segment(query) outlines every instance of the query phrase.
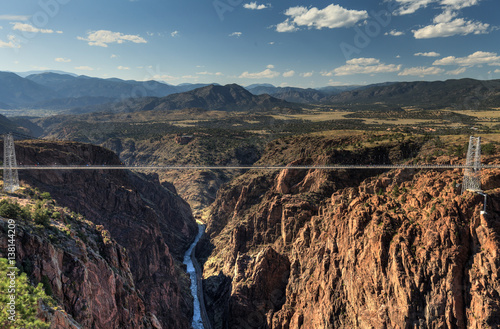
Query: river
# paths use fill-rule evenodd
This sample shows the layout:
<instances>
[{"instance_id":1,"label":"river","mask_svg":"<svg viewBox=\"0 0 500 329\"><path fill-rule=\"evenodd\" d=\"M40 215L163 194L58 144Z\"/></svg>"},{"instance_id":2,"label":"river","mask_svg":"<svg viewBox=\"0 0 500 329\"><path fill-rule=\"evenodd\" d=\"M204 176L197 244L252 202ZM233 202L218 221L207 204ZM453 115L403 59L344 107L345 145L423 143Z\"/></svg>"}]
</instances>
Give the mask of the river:
<instances>
[{"instance_id":1,"label":"river","mask_svg":"<svg viewBox=\"0 0 500 329\"><path fill-rule=\"evenodd\" d=\"M203 225L199 225L199 231L194 241L190 247L186 252L184 258L184 263L187 267L187 273L189 274L191 282L191 289L192 295L194 299L194 312L192 324L192 329L205 329L202 318L202 312L198 295L198 279L195 266L193 265L192 255L195 247L202 235L203 235L205 226Z\"/></svg>"}]
</instances>

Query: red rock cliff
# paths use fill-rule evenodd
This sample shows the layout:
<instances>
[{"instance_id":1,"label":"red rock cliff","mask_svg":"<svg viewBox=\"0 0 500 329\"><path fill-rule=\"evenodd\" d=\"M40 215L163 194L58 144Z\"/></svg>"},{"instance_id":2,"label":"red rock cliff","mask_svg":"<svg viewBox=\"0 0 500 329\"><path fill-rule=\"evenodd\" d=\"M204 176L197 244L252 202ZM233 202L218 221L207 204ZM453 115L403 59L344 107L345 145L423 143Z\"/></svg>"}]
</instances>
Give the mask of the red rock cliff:
<instances>
[{"instance_id":1,"label":"red rock cliff","mask_svg":"<svg viewBox=\"0 0 500 329\"><path fill-rule=\"evenodd\" d=\"M212 209L208 230L209 237L198 253L205 251L204 277L207 306L215 328L489 328L497 327L500 322L499 242L500 226L500 172L492 170L484 172L482 184L489 194L488 215L480 216L483 197L468 192L462 196L456 184L461 182L462 172L458 170L435 171L396 170L380 174L366 171L342 172L283 170L275 173L249 172L222 189ZM307 155L298 163L321 163L328 155L324 144L342 142L307 138L304 151L318 145L315 154ZM404 158L394 145L377 151L396 159ZM300 145L300 139L293 146L280 148L276 154L293 154ZM267 150L272 156L276 145ZM366 154L372 151L364 150L356 154Z\"/></svg>"},{"instance_id":2,"label":"red rock cliff","mask_svg":"<svg viewBox=\"0 0 500 329\"><path fill-rule=\"evenodd\" d=\"M189 207L176 193L172 186L161 186L155 176L146 176L128 171L87 170L75 171L59 171L20 171L20 180L50 193L59 204L84 215L87 219L109 231L112 238L127 249L133 281L147 311L156 316L163 328L185 328L189 326L192 309L189 284L180 267L182 255L196 235L197 227ZM16 151L18 163L25 164L119 164L119 158L110 151L90 144L39 141L41 142L16 142ZM84 273L85 266L81 265L81 280L85 279ZM137 328L133 324L122 328ZM127 303L125 296L118 301ZM93 303L101 303L97 297ZM104 325L96 328L112 328Z\"/></svg>"}]
</instances>

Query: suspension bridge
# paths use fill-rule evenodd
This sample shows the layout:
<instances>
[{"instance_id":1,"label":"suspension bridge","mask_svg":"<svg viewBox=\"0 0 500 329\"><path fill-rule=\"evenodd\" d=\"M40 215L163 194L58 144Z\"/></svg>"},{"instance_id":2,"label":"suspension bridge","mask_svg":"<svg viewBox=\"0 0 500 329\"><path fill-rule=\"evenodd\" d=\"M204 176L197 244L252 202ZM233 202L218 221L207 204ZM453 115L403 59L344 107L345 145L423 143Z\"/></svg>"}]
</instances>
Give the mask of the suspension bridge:
<instances>
[{"instance_id":1,"label":"suspension bridge","mask_svg":"<svg viewBox=\"0 0 500 329\"><path fill-rule=\"evenodd\" d=\"M500 165L488 165L482 164L480 160L481 154L481 137L470 136L468 151L465 165L455 164L368 164L364 165L358 164L319 165L273 166L251 165L253 166L200 166L178 165L157 166L93 165L18 165L16 160L14 142L14 133L4 134L4 161L3 168L4 190L8 192L15 192L19 187L18 171L21 170L280 170L285 169L308 170L314 169L323 170L366 170L371 169L375 170L406 169L464 169L464 177L462 187L462 193L469 191L485 196L485 208L486 206L486 194L481 190L480 183L480 175L482 169L500 169ZM15 133L20 137L30 139L34 139L30 136L23 135Z\"/></svg>"}]
</instances>

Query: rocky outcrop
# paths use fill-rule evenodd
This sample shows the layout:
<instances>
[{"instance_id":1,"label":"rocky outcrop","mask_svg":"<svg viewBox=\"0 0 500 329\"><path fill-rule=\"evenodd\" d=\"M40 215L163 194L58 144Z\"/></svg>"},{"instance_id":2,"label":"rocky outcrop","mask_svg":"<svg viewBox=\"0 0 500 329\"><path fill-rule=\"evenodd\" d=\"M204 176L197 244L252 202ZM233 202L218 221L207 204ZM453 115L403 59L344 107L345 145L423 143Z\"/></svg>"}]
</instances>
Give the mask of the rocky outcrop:
<instances>
[{"instance_id":1,"label":"rocky outcrop","mask_svg":"<svg viewBox=\"0 0 500 329\"><path fill-rule=\"evenodd\" d=\"M146 176L123 170L117 171L100 170L60 171L28 171L19 173L21 181L49 192L59 204L83 215L89 220L110 232L110 236L128 251L132 278L146 308L163 328L180 328L189 326L192 308L188 279L183 274L180 264L183 254L196 235L197 226L191 214L189 206L175 193L175 189L159 185L157 175ZM108 150L87 144L59 142L21 142L15 146L19 162L25 164L81 164L112 165L120 164L118 157ZM120 304L128 302L124 296L115 302ZM110 286L114 285L114 281L109 281ZM84 279L81 272L79 278ZM105 325L100 328L110 328Z\"/></svg>"},{"instance_id":2,"label":"rocky outcrop","mask_svg":"<svg viewBox=\"0 0 500 329\"><path fill-rule=\"evenodd\" d=\"M65 310L49 309L39 302L39 317L51 323L51 328L67 329L86 328L159 328L152 325L155 316L147 312L139 293L136 289L129 266L127 252L113 240L103 241L101 230L88 224L83 225L79 231L80 238L63 235L52 228L48 230L36 228L22 221L16 221L16 259L18 264L29 276L34 283L44 282L50 284L52 296ZM0 223L1 231L0 246L7 246L7 221L2 219ZM66 312L73 316L74 321Z\"/></svg>"},{"instance_id":3,"label":"rocky outcrop","mask_svg":"<svg viewBox=\"0 0 500 329\"><path fill-rule=\"evenodd\" d=\"M222 189L213 207L207 231L210 238L205 241L205 258L204 271L207 308L221 316L212 319L215 328L482 328L498 326L500 318L500 287L498 277L500 263L497 256L500 245L498 238L500 231L499 170L490 170L484 174L482 184L489 194L488 213L481 216L483 197L469 192L461 195L456 183L461 181L461 170L397 170L381 173L364 171L365 175L341 172L283 170L275 173L247 173ZM393 149L384 154L396 154Z\"/></svg>"}]
</instances>

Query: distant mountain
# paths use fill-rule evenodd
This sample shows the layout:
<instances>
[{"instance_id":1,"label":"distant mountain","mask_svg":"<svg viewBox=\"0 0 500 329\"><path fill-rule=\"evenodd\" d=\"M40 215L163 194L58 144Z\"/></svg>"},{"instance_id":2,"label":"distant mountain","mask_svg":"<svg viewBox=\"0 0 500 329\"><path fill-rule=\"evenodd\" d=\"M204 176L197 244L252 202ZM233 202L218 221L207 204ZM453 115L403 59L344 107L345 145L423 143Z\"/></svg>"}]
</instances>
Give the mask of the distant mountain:
<instances>
[{"instance_id":1,"label":"distant mountain","mask_svg":"<svg viewBox=\"0 0 500 329\"><path fill-rule=\"evenodd\" d=\"M374 86L348 91L332 96L327 99L328 103L370 104L379 103L390 105L405 106L419 106L425 108L434 108L453 107L466 109L481 106L489 107L500 105L500 80L491 80L485 81L470 79L461 79L459 80L453 80L429 82L420 81L414 82L405 82L391 83L387 85Z\"/></svg>"},{"instance_id":2,"label":"distant mountain","mask_svg":"<svg viewBox=\"0 0 500 329\"><path fill-rule=\"evenodd\" d=\"M276 88L275 86L271 84L264 83L262 84L252 84L245 87L245 89L249 90L252 89L259 87L265 87L272 88Z\"/></svg>"},{"instance_id":3,"label":"distant mountain","mask_svg":"<svg viewBox=\"0 0 500 329\"><path fill-rule=\"evenodd\" d=\"M160 99L156 109L170 110L196 107L211 110L243 111L252 110L268 110L277 107L292 107L291 103L278 99L266 94L262 95L254 95L244 88L236 84L230 84L225 86L211 85L187 92L170 95Z\"/></svg>"},{"instance_id":4,"label":"distant mountain","mask_svg":"<svg viewBox=\"0 0 500 329\"><path fill-rule=\"evenodd\" d=\"M79 76L77 75L76 74L63 71L55 70L39 70L37 71L18 72L12 72L24 78L30 75L45 73L49 72L53 73L69 75L77 77L75 76Z\"/></svg>"},{"instance_id":5,"label":"distant mountain","mask_svg":"<svg viewBox=\"0 0 500 329\"><path fill-rule=\"evenodd\" d=\"M31 75L25 78L52 89L62 98L97 97L102 97L119 99L123 99L135 97L144 97L148 96L161 97L177 92L177 89L173 86L154 81L141 82L137 81L127 81L114 78L112 79L103 79L84 76L74 76L63 74L58 74L50 72L46 73Z\"/></svg>"},{"instance_id":6,"label":"distant mountain","mask_svg":"<svg viewBox=\"0 0 500 329\"><path fill-rule=\"evenodd\" d=\"M185 92L200 88L205 87L210 85L212 84L198 84L185 83L175 86L177 93ZM221 86L218 84L214 84L212 85Z\"/></svg>"},{"instance_id":7,"label":"distant mountain","mask_svg":"<svg viewBox=\"0 0 500 329\"><path fill-rule=\"evenodd\" d=\"M262 95L254 95L242 87L236 84L230 84L225 86L215 85L210 85L186 92L174 94L162 98L152 97L148 97L132 99L122 102L78 109L74 109L71 113L83 113L107 111L116 112L131 112L157 110L180 110L188 108L196 108L206 110L239 111L261 111L270 110L276 108L287 108L292 109L297 107L295 105L283 100L278 99L266 94Z\"/></svg>"},{"instance_id":8,"label":"distant mountain","mask_svg":"<svg viewBox=\"0 0 500 329\"><path fill-rule=\"evenodd\" d=\"M21 77L16 74L8 72L0 72L0 102L1 102L10 107L28 106L34 102L46 100L57 97L57 93L50 89L27 79Z\"/></svg>"},{"instance_id":9,"label":"distant mountain","mask_svg":"<svg viewBox=\"0 0 500 329\"><path fill-rule=\"evenodd\" d=\"M348 85L346 86L329 86L318 88L318 90L327 94L334 95L334 94L338 94L345 91L353 90L362 88L365 86L357 85Z\"/></svg>"},{"instance_id":10,"label":"distant mountain","mask_svg":"<svg viewBox=\"0 0 500 329\"><path fill-rule=\"evenodd\" d=\"M291 87L268 87L260 85L247 89L255 95L268 94L279 99L285 100L290 102L303 103L316 103L320 102L329 95L315 89L308 88L308 89L299 88Z\"/></svg>"}]
</instances>

